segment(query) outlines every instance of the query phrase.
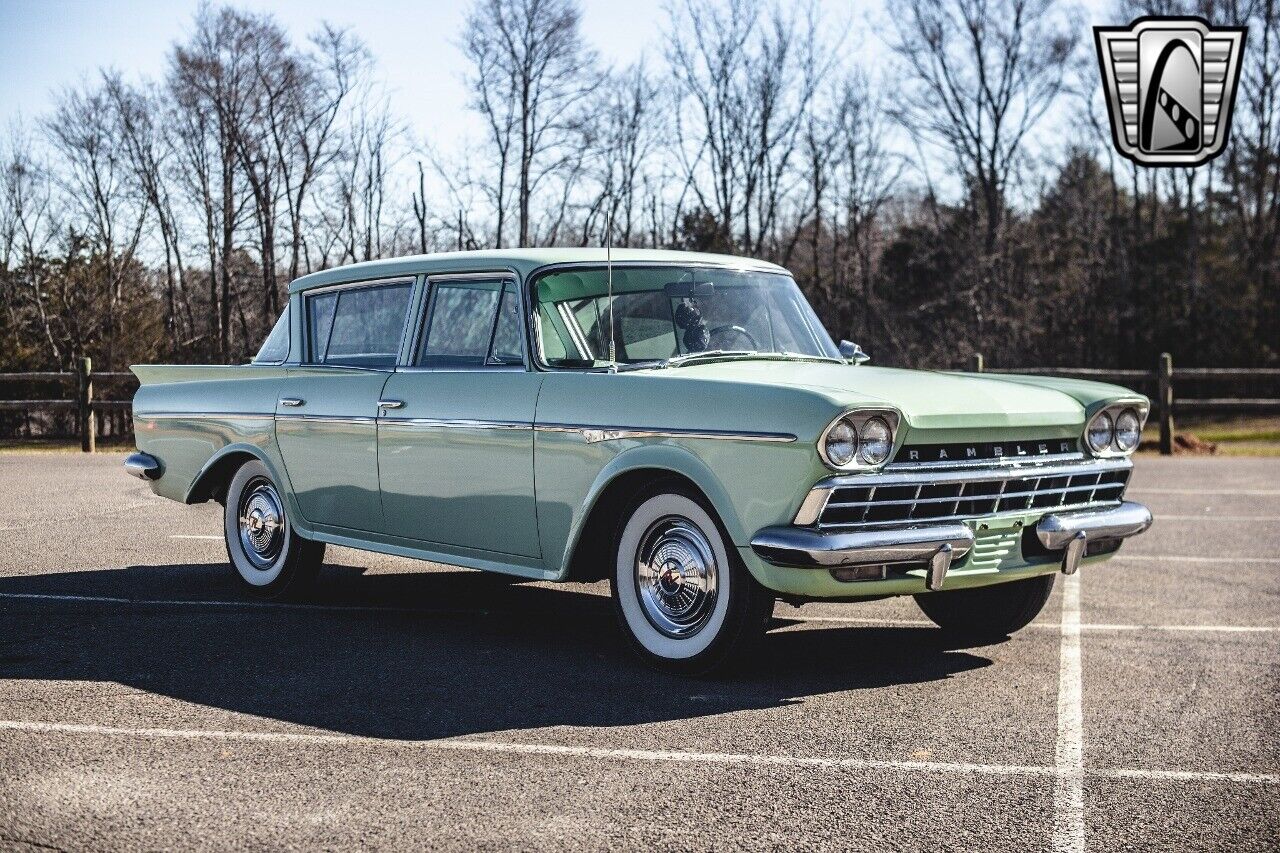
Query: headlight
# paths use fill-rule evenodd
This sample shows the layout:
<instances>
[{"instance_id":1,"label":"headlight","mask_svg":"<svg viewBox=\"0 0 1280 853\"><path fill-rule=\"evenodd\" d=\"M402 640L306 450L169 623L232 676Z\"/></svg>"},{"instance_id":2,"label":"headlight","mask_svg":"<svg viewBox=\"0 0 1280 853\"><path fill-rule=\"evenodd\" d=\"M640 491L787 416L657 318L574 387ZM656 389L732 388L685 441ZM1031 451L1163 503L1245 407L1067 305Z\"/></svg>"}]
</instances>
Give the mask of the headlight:
<instances>
[{"instance_id":1,"label":"headlight","mask_svg":"<svg viewBox=\"0 0 1280 853\"><path fill-rule=\"evenodd\" d=\"M1108 413L1104 411L1098 414L1089 424L1086 435L1087 442L1091 450L1097 454L1106 453L1110 448L1114 435L1113 421Z\"/></svg>"},{"instance_id":2,"label":"headlight","mask_svg":"<svg viewBox=\"0 0 1280 853\"><path fill-rule=\"evenodd\" d=\"M1115 420L1115 445L1122 452L1129 452L1136 448L1140 440L1141 434L1141 422L1135 409L1129 408L1120 413Z\"/></svg>"},{"instance_id":3,"label":"headlight","mask_svg":"<svg viewBox=\"0 0 1280 853\"><path fill-rule=\"evenodd\" d=\"M892 448L893 439L891 430L883 418L877 416L869 419L863 424L859 433L860 450L859 455L862 462L868 465L878 465L886 461Z\"/></svg>"},{"instance_id":4,"label":"headlight","mask_svg":"<svg viewBox=\"0 0 1280 853\"><path fill-rule=\"evenodd\" d=\"M895 442L895 433L901 421L901 413L889 408L868 408L845 412L830 423L817 442L817 449L823 461L830 467L838 470L854 472L877 468L890 460Z\"/></svg>"},{"instance_id":5,"label":"headlight","mask_svg":"<svg viewBox=\"0 0 1280 853\"><path fill-rule=\"evenodd\" d=\"M857 454L858 446L858 435L854 428L847 420L842 419L827 431L824 441L824 451L827 461L835 467L842 467L852 462Z\"/></svg>"}]
</instances>

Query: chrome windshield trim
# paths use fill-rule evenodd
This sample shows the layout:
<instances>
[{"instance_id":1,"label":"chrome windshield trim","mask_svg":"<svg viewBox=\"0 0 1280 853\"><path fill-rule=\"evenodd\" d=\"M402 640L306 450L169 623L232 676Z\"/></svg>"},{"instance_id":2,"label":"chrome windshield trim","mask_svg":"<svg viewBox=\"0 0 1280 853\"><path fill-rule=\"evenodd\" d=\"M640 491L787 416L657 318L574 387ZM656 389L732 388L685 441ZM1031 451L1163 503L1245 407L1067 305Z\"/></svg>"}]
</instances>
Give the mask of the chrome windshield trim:
<instances>
[{"instance_id":1,"label":"chrome windshield trim","mask_svg":"<svg viewBox=\"0 0 1280 853\"><path fill-rule=\"evenodd\" d=\"M589 444L615 440L647 438L670 438L711 439L741 441L785 443L795 442L798 438L792 434L739 431L710 431L668 428L639 428L578 424L547 423L535 425L538 431L557 433L579 433Z\"/></svg>"},{"instance_id":2,"label":"chrome windshield trim","mask_svg":"<svg viewBox=\"0 0 1280 853\"><path fill-rule=\"evenodd\" d=\"M1092 459L1081 452L1062 454L1047 454L1041 455L943 461L909 462L891 462L884 466L884 471L922 471L938 469L969 469L989 467L1004 469L1012 469L1022 466L1029 466L1060 462L1083 461ZM906 445L898 451L911 447Z\"/></svg>"},{"instance_id":3,"label":"chrome windshield trim","mask_svg":"<svg viewBox=\"0 0 1280 853\"><path fill-rule=\"evenodd\" d=\"M224 412L133 412L133 420L160 420L193 419L274 420L275 415L268 413Z\"/></svg>"},{"instance_id":4,"label":"chrome windshield trim","mask_svg":"<svg viewBox=\"0 0 1280 853\"><path fill-rule=\"evenodd\" d=\"M520 430L531 430L533 426L532 422L510 421L498 421L471 419L411 418L383 417L378 419L379 425L401 428L415 428L438 429L443 428L466 429Z\"/></svg>"}]
</instances>

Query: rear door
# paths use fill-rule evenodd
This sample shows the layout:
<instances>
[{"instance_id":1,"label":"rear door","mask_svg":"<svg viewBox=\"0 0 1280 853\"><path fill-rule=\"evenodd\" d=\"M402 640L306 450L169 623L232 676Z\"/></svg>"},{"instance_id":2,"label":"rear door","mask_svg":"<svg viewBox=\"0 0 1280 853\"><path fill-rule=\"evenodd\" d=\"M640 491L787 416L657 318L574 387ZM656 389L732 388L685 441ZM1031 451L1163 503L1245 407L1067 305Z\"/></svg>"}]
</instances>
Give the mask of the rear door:
<instances>
[{"instance_id":1,"label":"rear door","mask_svg":"<svg viewBox=\"0 0 1280 853\"><path fill-rule=\"evenodd\" d=\"M541 375L529 369L519 291L514 279L502 273L429 277L424 312L410 363L391 376L381 396L395 407L384 409L379 419L379 462L381 491L388 532L401 537L475 551L487 551L535 558L539 556L533 475L533 421Z\"/></svg>"},{"instance_id":2,"label":"rear door","mask_svg":"<svg viewBox=\"0 0 1280 853\"><path fill-rule=\"evenodd\" d=\"M363 532L381 532L384 524L378 486L377 415L379 397L396 363L405 333L413 282L412 278L325 288L303 294L305 363L286 372L276 409L276 437L301 514L310 523Z\"/></svg>"}]
</instances>

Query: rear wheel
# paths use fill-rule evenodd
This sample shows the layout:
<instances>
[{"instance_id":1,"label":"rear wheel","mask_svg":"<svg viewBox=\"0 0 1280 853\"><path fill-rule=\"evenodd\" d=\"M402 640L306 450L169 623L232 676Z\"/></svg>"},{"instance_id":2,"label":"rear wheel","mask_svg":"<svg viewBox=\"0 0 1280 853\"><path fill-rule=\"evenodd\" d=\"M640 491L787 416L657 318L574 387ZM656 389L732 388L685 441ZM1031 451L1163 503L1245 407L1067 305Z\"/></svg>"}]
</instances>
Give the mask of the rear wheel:
<instances>
[{"instance_id":1,"label":"rear wheel","mask_svg":"<svg viewBox=\"0 0 1280 853\"><path fill-rule=\"evenodd\" d=\"M1012 634L1028 624L1040 613L1054 587L1055 574L1048 574L1023 580L970 589L933 592L916 595L915 600L927 617L943 629L954 633L978 637L1002 637Z\"/></svg>"},{"instance_id":2,"label":"rear wheel","mask_svg":"<svg viewBox=\"0 0 1280 853\"><path fill-rule=\"evenodd\" d=\"M646 493L632 504L617 538L612 585L614 608L634 650L648 663L660 669L689 674L701 674L739 662L763 635L773 604L773 595L754 580L707 507L693 495L680 490L657 489Z\"/></svg>"},{"instance_id":3,"label":"rear wheel","mask_svg":"<svg viewBox=\"0 0 1280 853\"><path fill-rule=\"evenodd\" d=\"M319 571L324 555L324 544L305 539L298 535L289 521L279 487L262 461L253 460L240 467L229 485L224 513L224 538L231 565L246 590L257 597L280 598L298 594L310 585Z\"/></svg>"}]
</instances>

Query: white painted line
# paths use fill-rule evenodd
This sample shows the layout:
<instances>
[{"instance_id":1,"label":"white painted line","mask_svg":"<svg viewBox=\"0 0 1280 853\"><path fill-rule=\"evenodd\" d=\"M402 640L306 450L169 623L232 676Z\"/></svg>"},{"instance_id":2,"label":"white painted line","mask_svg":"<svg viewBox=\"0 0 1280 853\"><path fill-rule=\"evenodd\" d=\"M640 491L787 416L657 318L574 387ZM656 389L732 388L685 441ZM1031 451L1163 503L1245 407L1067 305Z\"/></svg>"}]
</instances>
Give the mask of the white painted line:
<instances>
[{"instance_id":1,"label":"white painted line","mask_svg":"<svg viewBox=\"0 0 1280 853\"><path fill-rule=\"evenodd\" d=\"M1280 565L1280 558L1240 557L1207 557L1184 555L1155 555L1118 553L1111 559L1121 561L1150 562L1179 562L1235 564L1242 563L1276 565Z\"/></svg>"},{"instance_id":2,"label":"white painted line","mask_svg":"<svg viewBox=\"0 0 1280 853\"><path fill-rule=\"evenodd\" d=\"M227 600L140 599L119 597L86 595L0 592L0 599L63 601L74 602L156 606L254 608L334 612L350 611L359 612L413 613L429 616L487 616L491 611L483 609L443 609L366 605L335 605L269 601Z\"/></svg>"},{"instance_id":3,"label":"white painted line","mask_svg":"<svg viewBox=\"0 0 1280 853\"><path fill-rule=\"evenodd\" d=\"M1280 490L1214 490L1192 489L1156 489L1143 488L1139 489L1130 489L1126 491L1126 495L1142 495L1146 494L1161 495L1204 495L1233 496L1237 495L1246 496L1280 496Z\"/></svg>"},{"instance_id":4,"label":"white painted line","mask_svg":"<svg viewBox=\"0 0 1280 853\"><path fill-rule=\"evenodd\" d=\"M173 539L186 540L208 540L221 541L225 538L220 535L171 535L167 538Z\"/></svg>"},{"instance_id":5,"label":"white painted line","mask_svg":"<svg viewBox=\"0 0 1280 853\"><path fill-rule=\"evenodd\" d=\"M1155 517L1157 521L1202 521L1225 522L1280 522L1280 516L1228 516L1200 515L1173 515L1159 514Z\"/></svg>"},{"instance_id":6,"label":"white painted line","mask_svg":"<svg viewBox=\"0 0 1280 853\"><path fill-rule=\"evenodd\" d=\"M238 741L306 745L330 745L403 748L436 751L530 755L627 761L787 767L827 769L910 771L1024 777L1054 777L1060 774L1057 768L1037 765L1008 765L955 762L905 761L741 753L724 753L576 746L540 743L507 742L473 739L403 740L314 732L268 732L159 728L129 728L99 725L0 719L0 731L34 733L187 740ZM1111 778L1187 781L1211 781L1266 785L1280 785L1280 774L1235 773L1125 769L1084 770L1087 775Z\"/></svg>"},{"instance_id":7,"label":"white painted line","mask_svg":"<svg viewBox=\"0 0 1280 853\"><path fill-rule=\"evenodd\" d=\"M67 594L0 592L0 599L25 600L184 607L255 608L329 612L379 612L420 614L426 616L477 616L500 615L499 611L483 609L448 609L401 606L323 604L243 600L153 599L91 595ZM1131 624L1084 624L1080 625L1081 630L1120 631L1222 632L1231 633L1280 633L1280 626L1260 626L1175 624L1163 625ZM934 628L936 624L926 619L886 619L870 617L836 616L777 616L784 622L850 624L870 626ZM1059 631L1058 623L1032 622L1027 628Z\"/></svg>"},{"instance_id":8,"label":"white painted line","mask_svg":"<svg viewBox=\"0 0 1280 853\"><path fill-rule=\"evenodd\" d=\"M1081 631L1144 631L1254 633L1269 633L1280 632L1280 627L1272 626L1207 625L1189 624L1130 624L1080 623ZM788 621L895 627L934 627L935 623L925 619L881 619L868 617L818 616L788 616L775 614L775 618ZM1060 623L1032 622L1026 628L1060 631Z\"/></svg>"},{"instance_id":9,"label":"white painted line","mask_svg":"<svg viewBox=\"0 0 1280 853\"><path fill-rule=\"evenodd\" d=\"M1060 672L1057 714L1057 739L1055 751L1054 816L1053 849L1059 853L1083 853L1085 841L1083 781L1084 775L1080 632L1080 577L1079 573L1066 576L1063 588L1061 620Z\"/></svg>"}]
</instances>

